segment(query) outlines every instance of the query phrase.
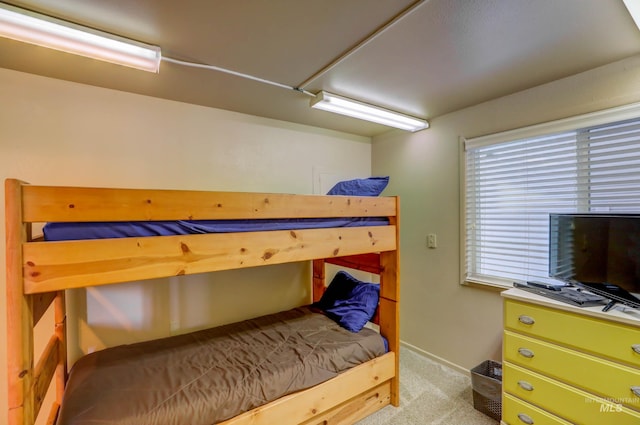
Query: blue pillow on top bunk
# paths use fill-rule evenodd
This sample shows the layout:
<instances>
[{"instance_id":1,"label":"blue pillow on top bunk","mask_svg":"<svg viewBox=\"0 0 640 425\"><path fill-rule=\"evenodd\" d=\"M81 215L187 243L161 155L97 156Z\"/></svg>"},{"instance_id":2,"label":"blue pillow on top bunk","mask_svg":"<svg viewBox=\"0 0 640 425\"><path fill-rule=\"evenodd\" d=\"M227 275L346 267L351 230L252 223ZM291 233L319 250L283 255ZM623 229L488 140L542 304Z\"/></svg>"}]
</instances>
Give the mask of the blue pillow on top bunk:
<instances>
[{"instance_id":1,"label":"blue pillow on top bunk","mask_svg":"<svg viewBox=\"0 0 640 425\"><path fill-rule=\"evenodd\" d=\"M327 194L328 195L365 196L379 196L389 183L389 176L384 177L373 177L362 179L356 179L338 182Z\"/></svg>"},{"instance_id":2,"label":"blue pillow on top bunk","mask_svg":"<svg viewBox=\"0 0 640 425\"><path fill-rule=\"evenodd\" d=\"M326 315L334 320L344 328L352 332L359 332L374 316L379 300L379 285L360 281L344 271L340 271L335 276L319 301L312 305L322 310Z\"/></svg>"}]
</instances>

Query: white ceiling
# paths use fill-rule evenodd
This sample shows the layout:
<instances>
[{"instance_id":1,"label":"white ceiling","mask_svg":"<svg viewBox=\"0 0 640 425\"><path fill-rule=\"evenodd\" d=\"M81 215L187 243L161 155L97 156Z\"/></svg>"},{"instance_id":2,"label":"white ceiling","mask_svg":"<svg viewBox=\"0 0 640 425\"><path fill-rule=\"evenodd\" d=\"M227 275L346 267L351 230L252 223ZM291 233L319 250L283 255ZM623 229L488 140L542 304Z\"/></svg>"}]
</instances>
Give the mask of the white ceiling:
<instances>
[{"instance_id":1,"label":"white ceiling","mask_svg":"<svg viewBox=\"0 0 640 425\"><path fill-rule=\"evenodd\" d=\"M640 53L640 33L621 0L292 0L32 0L7 3L161 47L164 56L213 65L297 88L387 24L394 23L303 88L313 93L324 90L428 119L616 61ZM148 73L0 38L0 67L82 83L369 136L384 133L389 128L309 108L309 95L215 71L190 68L163 61L159 74Z\"/></svg>"}]
</instances>

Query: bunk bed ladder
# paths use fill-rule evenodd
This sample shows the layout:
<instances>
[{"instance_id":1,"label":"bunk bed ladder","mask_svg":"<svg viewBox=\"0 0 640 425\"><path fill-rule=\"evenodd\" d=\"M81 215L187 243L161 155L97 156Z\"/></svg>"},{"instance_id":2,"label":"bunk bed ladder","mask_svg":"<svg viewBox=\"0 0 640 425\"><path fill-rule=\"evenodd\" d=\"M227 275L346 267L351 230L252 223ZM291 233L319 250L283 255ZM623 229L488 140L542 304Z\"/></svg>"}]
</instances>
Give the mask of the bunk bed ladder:
<instances>
[{"instance_id":1,"label":"bunk bed ladder","mask_svg":"<svg viewBox=\"0 0 640 425\"><path fill-rule=\"evenodd\" d=\"M48 416L47 424L55 424L65 385L67 372L66 349L66 312L64 291L59 291L29 295L24 293L22 246L33 239L31 223L23 223L24 209L22 193L24 183L12 178L5 181L6 277L7 307L8 418L8 425L33 425L54 377L56 382L56 399ZM34 351L34 328L53 303L55 329L36 363Z\"/></svg>"}]
</instances>

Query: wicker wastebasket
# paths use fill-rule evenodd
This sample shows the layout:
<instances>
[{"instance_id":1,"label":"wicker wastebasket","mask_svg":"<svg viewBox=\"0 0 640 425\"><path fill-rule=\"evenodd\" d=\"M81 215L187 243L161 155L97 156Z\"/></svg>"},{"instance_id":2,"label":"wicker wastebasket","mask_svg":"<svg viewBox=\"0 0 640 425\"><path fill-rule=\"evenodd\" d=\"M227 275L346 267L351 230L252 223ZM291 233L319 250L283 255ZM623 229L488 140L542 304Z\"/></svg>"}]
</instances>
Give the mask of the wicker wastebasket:
<instances>
[{"instance_id":1,"label":"wicker wastebasket","mask_svg":"<svg viewBox=\"0 0 640 425\"><path fill-rule=\"evenodd\" d=\"M488 360L471 369L471 374L473 398L473 404L475 409L497 420L501 420L501 414L502 408L501 404L502 376L502 363L491 360Z\"/></svg>"}]
</instances>

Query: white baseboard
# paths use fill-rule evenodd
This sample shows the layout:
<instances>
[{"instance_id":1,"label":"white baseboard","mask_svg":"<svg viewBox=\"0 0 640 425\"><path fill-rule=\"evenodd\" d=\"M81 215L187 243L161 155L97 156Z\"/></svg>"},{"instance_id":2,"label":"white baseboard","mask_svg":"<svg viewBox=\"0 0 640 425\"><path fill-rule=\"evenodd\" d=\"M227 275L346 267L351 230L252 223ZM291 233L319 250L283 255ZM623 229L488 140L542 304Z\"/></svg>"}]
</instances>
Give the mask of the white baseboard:
<instances>
[{"instance_id":1,"label":"white baseboard","mask_svg":"<svg viewBox=\"0 0 640 425\"><path fill-rule=\"evenodd\" d=\"M470 377L471 374L469 370L447 360L417 347L404 341L400 341L400 345L405 347L415 352L439 363Z\"/></svg>"}]
</instances>

